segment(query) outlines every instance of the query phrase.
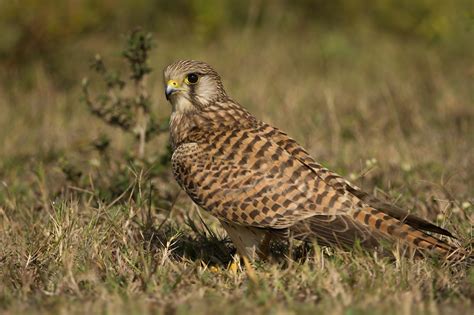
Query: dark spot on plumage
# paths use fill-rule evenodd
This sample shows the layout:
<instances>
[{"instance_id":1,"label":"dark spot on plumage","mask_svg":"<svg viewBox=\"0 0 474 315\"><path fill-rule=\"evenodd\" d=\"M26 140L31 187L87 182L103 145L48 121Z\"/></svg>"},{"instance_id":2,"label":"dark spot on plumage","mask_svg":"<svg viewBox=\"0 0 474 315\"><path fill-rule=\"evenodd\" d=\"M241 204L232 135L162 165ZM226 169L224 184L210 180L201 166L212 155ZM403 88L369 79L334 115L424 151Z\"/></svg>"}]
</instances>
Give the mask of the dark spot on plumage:
<instances>
[{"instance_id":1,"label":"dark spot on plumage","mask_svg":"<svg viewBox=\"0 0 474 315\"><path fill-rule=\"evenodd\" d=\"M376 229L380 229L381 226L383 221L382 219L377 219L375 223L375 227Z\"/></svg>"},{"instance_id":2,"label":"dark spot on plumage","mask_svg":"<svg viewBox=\"0 0 474 315\"><path fill-rule=\"evenodd\" d=\"M252 210L249 214L252 219L255 219L259 213L259 211L257 210Z\"/></svg>"},{"instance_id":3,"label":"dark spot on plumage","mask_svg":"<svg viewBox=\"0 0 474 315\"><path fill-rule=\"evenodd\" d=\"M283 206L286 207L287 207L293 202L291 200L287 199L283 202Z\"/></svg>"},{"instance_id":4,"label":"dark spot on plumage","mask_svg":"<svg viewBox=\"0 0 474 315\"><path fill-rule=\"evenodd\" d=\"M357 219L357 218L361 211L360 210L356 210L353 214L353 218Z\"/></svg>"},{"instance_id":5,"label":"dark spot on plumage","mask_svg":"<svg viewBox=\"0 0 474 315\"><path fill-rule=\"evenodd\" d=\"M242 209L244 211L251 205L248 203L244 203L246 202L242 203L241 202L240 209Z\"/></svg>"},{"instance_id":6,"label":"dark spot on plumage","mask_svg":"<svg viewBox=\"0 0 474 315\"><path fill-rule=\"evenodd\" d=\"M370 221L371 214L365 214L364 218L364 222L365 224L369 224L369 219Z\"/></svg>"},{"instance_id":7,"label":"dark spot on plumage","mask_svg":"<svg viewBox=\"0 0 474 315\"><path fill-rule=\"evenodd\" d=\"M332 196L328 204L328 207L332 208L335 204L339 198L340 197L336 194Z\"/></svg>"},{"instance_id":8,"label":"dark spot on plumage","mask_svg":"<svg viewBox=\"0 0 474 315\"><path fill-rule=\"evenodd\" d=\"M317 195L315 202L317 204L321 204L323 199L325 198L328 193L328 191L323 191L323 192Z\"/></svg>"},{"instance_id":9,"label":"dark spot on plumage","mask_svg":"<svg viewBox=\"0 0 474 315\"><path fill-rule=\"evenodd\" d=\"M224 202L222 205L223 208L226 208L231 206L232 204L232 202L230 201L226 201L228 202Z\"/></svg>"}]
</instances>

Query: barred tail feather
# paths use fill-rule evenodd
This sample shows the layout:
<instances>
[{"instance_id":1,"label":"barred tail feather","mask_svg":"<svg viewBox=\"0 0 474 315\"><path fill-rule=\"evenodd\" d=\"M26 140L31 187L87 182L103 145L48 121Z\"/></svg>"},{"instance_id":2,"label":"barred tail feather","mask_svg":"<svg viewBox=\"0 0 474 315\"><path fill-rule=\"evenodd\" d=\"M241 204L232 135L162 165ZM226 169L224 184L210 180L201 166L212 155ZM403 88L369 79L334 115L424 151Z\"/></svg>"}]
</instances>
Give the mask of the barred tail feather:
<instances>
[{"instance_id":1,"label":"barred tail feather","mask_svg":"<svg viewBox=\"0 0 474 315\"><path fill-rule=\"evenodd\" d=\"M366 225L372 230L379 231L395 239L403 240L408 245L417 249L432 251L447 257L457 249L448 244L409 225L404 223L397 219L371 207L365 207L353 212L352 216L357 221Z\"/></svg>"}]
</instances>

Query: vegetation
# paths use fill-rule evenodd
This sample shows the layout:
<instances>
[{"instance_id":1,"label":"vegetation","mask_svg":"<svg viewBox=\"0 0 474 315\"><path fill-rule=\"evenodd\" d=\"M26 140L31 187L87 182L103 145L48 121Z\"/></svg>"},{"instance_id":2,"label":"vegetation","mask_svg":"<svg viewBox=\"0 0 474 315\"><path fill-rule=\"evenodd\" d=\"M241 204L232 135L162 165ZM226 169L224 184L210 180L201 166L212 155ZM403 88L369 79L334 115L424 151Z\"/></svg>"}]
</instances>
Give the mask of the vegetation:
<instances>
[{"instance_id":1,"label":"vegetation","mask_svg":"<svg viewBox=\"0 0 474 315\"><path fill-rule=\"evenodd\" d=\"M182 58L203 59L218 68L229 94L260 118L283 129L305 146L316 159L373 193L449 229L459 238L451 242L469 249L473 244L474 198L474 52L472 8L467 1L398 1L386 0L366 1L301 1L296 4L283 1L91 1L32 1L0 2L0 131L0 314L31 313L119 313L212 314L216 313L331 314L438 314L442 313L471 314L474 309L474 270L463 264L448 265L431 258L420 260L400 256L395 248L393 261L364 253L298 246L287 256L286 244L273 244L274 262L258 262L248 269L233 257L235 250L216 220L192 204L175 183L170 172L166 123L170 109L164 98L161 71L169 62ZM139 24L154 37L142 31L126 32Z\"/></svg>"}]
</instances>

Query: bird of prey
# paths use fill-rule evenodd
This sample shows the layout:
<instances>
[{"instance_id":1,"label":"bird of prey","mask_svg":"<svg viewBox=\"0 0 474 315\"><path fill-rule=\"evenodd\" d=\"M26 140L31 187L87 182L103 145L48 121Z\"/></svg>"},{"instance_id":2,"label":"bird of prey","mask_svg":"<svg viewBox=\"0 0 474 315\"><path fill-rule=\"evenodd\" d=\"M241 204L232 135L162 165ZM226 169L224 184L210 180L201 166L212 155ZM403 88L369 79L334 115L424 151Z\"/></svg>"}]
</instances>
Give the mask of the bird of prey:
<instances>
[{"instance_id":1,"label":"bird of prey","mask_svg":"<svg viewBox=\"0 0 474 315\"><path fill-rule=\"evenodd\" d=\"M164 71L165 94L172 107L170 126L170 139L173 151L172 166L175 179L195 203L209 212L219 220L230 237L240 255L251 259L267 257L269 240L278 237L291 237L306 241L315 241L320 245L350 248L357 244L366 250L380 248L382 242L394 243L398 241L414 249L448 255L457 249L425 232L436 233L452 237L450 232L395 206L385 203L366 193L343 178L320 165L294 140L282 131L259 120L227 95L219 74L209 65L203 62L191 60L182 60L169 65Z\"/></svg>"}]
</instances>

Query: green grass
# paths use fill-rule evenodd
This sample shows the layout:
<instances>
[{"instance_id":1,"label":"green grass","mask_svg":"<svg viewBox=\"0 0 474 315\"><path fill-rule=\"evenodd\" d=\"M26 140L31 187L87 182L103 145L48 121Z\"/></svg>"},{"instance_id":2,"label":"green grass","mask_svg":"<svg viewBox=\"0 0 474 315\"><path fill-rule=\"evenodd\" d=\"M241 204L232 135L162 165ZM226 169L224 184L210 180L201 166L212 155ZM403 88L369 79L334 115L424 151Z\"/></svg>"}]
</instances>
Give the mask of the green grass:
<instances>
[{"instance_id":1,"label":"green grass","mask_svg":"<svg viewBox=\"0 0 474 315\"><path fill-rule=\"evenodd\" d=\"M40 62L30 70L31 88L25 88L20 81L6 82L0 86L0 288L0 313L91 313L240 314L244 313L301 314L468 314L473 311L474 271L462 265L446 266L433 259L417 260L406 258L390 260L361 253L313 249L301 259L282 258L279 263L261 262L254 265L256 280L251 280L244 266L239 265L236 271L227 269L233 258L234 249L214 219L195 207L174 182L166 163L160 161L166 152L167 135L162 135L147 145L147 162L142 164L127 160L135 139L95 119L80 101L80 79L88 73L82 55L100 50L106 58L119 46L113 42L99 43L95 37L76 44L84 49L64 62L64 71L77 75L77 85L65 89ZM181 41L159 39L152 63L155 70L148 83L157 116L167 118L170 109L163 96L160 69L170 62L187 56L212 63L221 74L230 95L260 118L285 130L307 148L316 159L354 181L363 188L435 222L454 232L460 239L454 243L467 247L473 242L472 225L474 217L474 94L472 87L472 54L457 56L450 49L384 36L370 31L353 33L308 30L300 33L276 33L263 30L243 34L230 32L211 43L187 37ZM106 153L101 154L90 143L104 133L113 141Z\"/></svg>"}]
</instances>

